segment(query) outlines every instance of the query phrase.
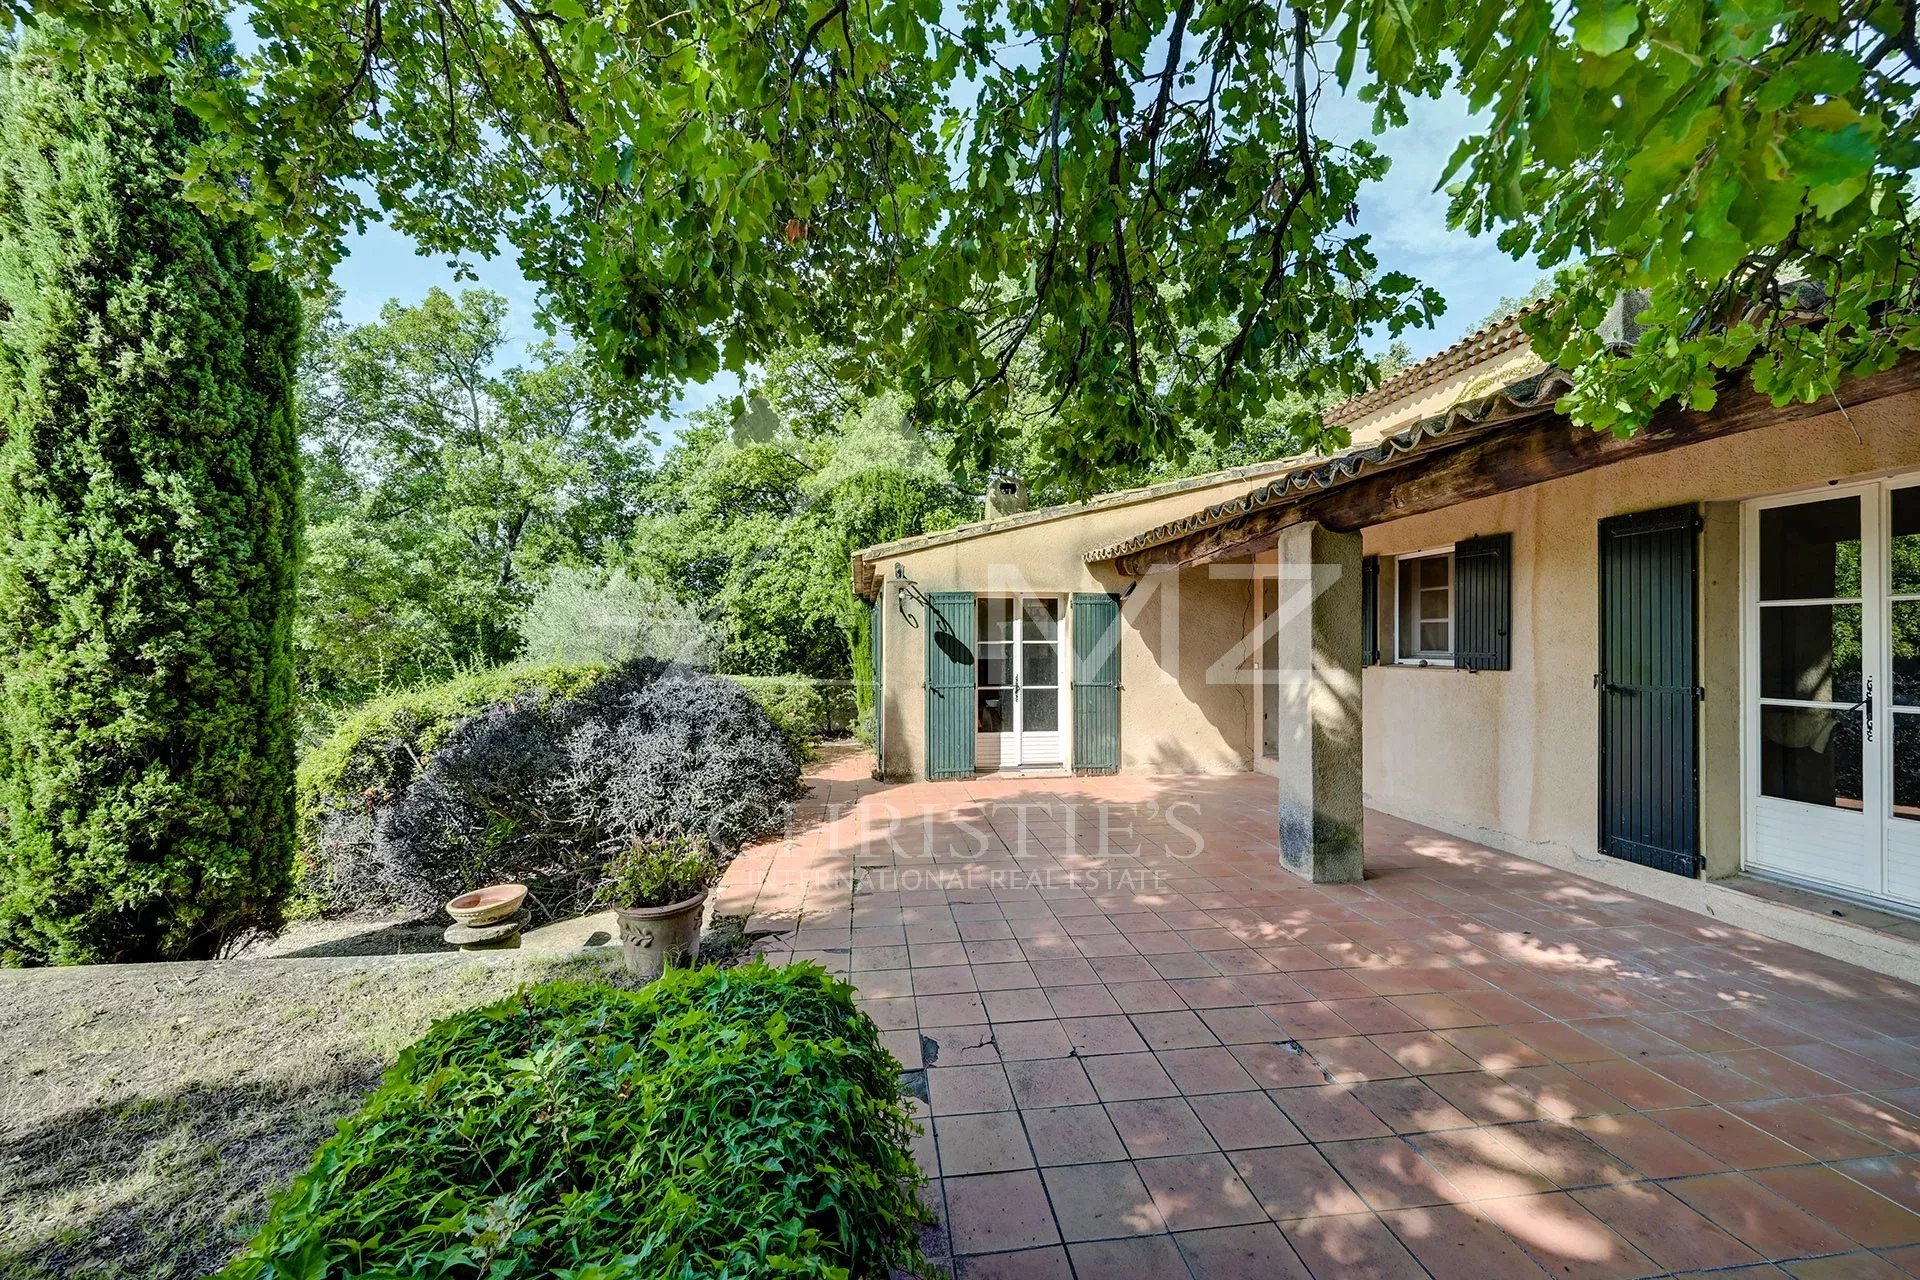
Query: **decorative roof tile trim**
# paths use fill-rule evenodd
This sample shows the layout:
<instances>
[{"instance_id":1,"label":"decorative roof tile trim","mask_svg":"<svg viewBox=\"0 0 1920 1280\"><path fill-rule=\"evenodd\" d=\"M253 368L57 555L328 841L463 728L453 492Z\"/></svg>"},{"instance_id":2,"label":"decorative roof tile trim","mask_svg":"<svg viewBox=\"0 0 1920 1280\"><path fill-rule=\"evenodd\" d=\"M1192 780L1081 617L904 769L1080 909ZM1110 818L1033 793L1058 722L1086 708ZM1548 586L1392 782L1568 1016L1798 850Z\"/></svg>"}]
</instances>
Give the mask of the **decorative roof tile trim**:
<instances>
[{"instance_id":1,"label":"decorative roof tile trim","mask_svg":"<svg viewBox=\"0 0 1920 1280\"><path fill-rule=\"evenodd\" d=\"M1526 345L1528 340L1520 327L1520 320L1547 305L1545 299L1528 304L1509 316L1489 324L1430 357L1408 367L1371 390L1348 399L1333 407L1324 417L1329 425L1348 425L1374 411L1442 381L1470 367L1504 355Z\"/></svg>"},{"instance_id":2,"label":"decorative roof tile trim","mask_svg":"<svg viewBox=\"0 0 1920 1280\"><path fill-rule=\"evenodd\" d=\"M1191 515L1157 526L1127 540L1085 552L1083 560L1088 563L1109 561L1172 542L1187 535L1305 495L1316 489L1323 491L1352 480L1367 468L1379 468L1401 455L1412 453L1463 426L1484 426L1547 412L1558 398L1571 388L1572 380L1564 371L1551 367L1482 397L1467 401L1365 447L1296 468L1243 495L1217 503Z\"/></svg>"}]
</instances>

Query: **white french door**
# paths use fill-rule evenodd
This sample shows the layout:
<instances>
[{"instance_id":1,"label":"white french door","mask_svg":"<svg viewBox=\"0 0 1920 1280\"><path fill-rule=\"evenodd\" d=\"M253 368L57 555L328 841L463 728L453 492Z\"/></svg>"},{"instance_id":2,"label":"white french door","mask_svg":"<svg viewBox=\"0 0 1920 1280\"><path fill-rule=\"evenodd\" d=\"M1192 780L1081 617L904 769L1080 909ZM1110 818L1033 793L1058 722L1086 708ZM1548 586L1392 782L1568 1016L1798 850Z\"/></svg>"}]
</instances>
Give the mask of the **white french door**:
<instances>
[{"instance_id":1,"label":"white french door","mask_svg":"<svg viewBox=\"0 0 1920 1280\"><path fill-rule=\"evenodd\" d=\"M1062 602L1055 596L1000 596L976 598L976 769L981 771L1062 765L1065 760L1061 728Z\"/></svg>"},{"instance_id":2,"label":"white french door","mask_svg":"<svg viewBox=\"0 0 1920 1280\"><path fill-rule=\"evenodd\" d=\"M1745 515L1747 605L1745 677L1749 866L1872 898L1920 906L1920 475L1749 503Z\"/></svg>"}]
</instances>

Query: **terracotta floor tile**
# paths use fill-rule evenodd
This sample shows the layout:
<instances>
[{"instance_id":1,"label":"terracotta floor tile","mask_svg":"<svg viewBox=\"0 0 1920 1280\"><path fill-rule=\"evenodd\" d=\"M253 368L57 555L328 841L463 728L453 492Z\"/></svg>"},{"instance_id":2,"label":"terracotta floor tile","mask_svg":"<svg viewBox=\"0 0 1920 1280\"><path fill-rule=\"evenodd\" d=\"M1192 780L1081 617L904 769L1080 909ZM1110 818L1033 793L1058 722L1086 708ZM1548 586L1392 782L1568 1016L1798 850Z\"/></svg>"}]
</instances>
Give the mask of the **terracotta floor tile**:
<instances>
[{"instance_id":1,"label":"terracotta floor tile","mask_svg":"<svg viewBox=\"0 0 1920 1280\"><path fill-rule=\"evenodd\" d=\"M1131 1158L1138 1160L1161 1156L1212 1152L1216 1148L1212 1136L1186 1099L1174 1097L1107 1103L1107 1114ZM1259 1093L1245 1096L1263 1098Z\"/></svg>"},{"instance_id":2,"label":"terracotta floor tile","mask_svg":"<svg viewBox=\"0 0 1920 1280\"><path fill-rule=\"evenodd\" d=\"M955 1254L1002 1251L1058 1243L1060 1238L1039 1173L1031 1170L944 1179L948 1231Z\"/></svg>"},{"instance_id":3,"label":"terracotta floor tile","mask_svg":"<svg viewBox=\"0 0 1920 1280\"><path fill-rule=\"evenodd\" d=\"M1684 1013L1640 1015L1634 1019L1648 1029L1671 1040L1692 1052L1703 1053L1750 1047L1751 1042L1700 1019Z\"/></svg>"},{"instance_id":4,"label":"terracotta floor tile","mask_svg":"<svg viewBox=\"0 0 1920 1280\"><path fill-rule=\"evenodd\" d=\"M1535 1168L1561 1189L1618 1184L1636 1180L1639 1172L1592 1140L1582 1126L1594 1121L1567 1122L1550 1120L1505 1127L1497 1131Z\"/></svg>"},{"instance_id":5,"label":"terracotta floor tile","mask_svg":"<svg viewBox=\"0 0 1920 1280\"><path fill-rule=\"evenodd\" d=\"M1404 1138L1390 1137L1323 1144L1318 1150L1375 1211L1458 1202L1468 1197L1453 1185Z\"/></svg>"},{"instance_id":6,"label":"terracotta floor tile","mask_svg":"<svg viewBox=\"0 0 1920 1280\"><path fill-rule=\"evenodd\" d=\"M1410 1252L1424 1265L1435 1280L1539 1280L1542 1272L1515 1240L1494 1223L1469 1206L1439 1206L1384 1213L1380 1215Z\"/></svg>"},{"instance_id":7,"label":"terracotta floor tile","mask_svg":"<svg viewBox=\"0 0 1920 1280\"><path fill-rule=\"evenodd\" d=\"M1426 1271L1405 1249L1384 1222L1371 1212L1305 1219L1280 1224L1282 1230L1315 1280L1428 1280Z\"/></svg>"},{"instance_id":8,"label":"terracotta floor tile","mask_svg":"<svg viewBox=\"0 0 1920 1280\"><path fill-rule=\"evenodd\" d=\"M1270 1014L1259 1007L1225 1007L1202 1010L1197 1014L1215 1038L1224 1044L1272 1043L1296 1037L1280 1028ZM1283 1010L1285 1006L1266 1006L1270 1009Z\"/></svg>"},{"instance_id":9,"label":"terracotta floor tile","mask_svg":"<svg viewBox=\"0 0 1920 1280\"><path fill-rule=\"evenodd\" d=\"M1124 1277L1128 1280L1190 1280L1191 1270L1170 1234L1142 1238L1080 1242L1067 1246L1077 1275L1084 1277Z\"/></svg>"},{"instance_id":10,"label":"terracotta floor tile","mask_svg":"<svg viewBox=\"0 0 1920 1280\"><path fill-rule=\"evenodd\" d=\"M1614 1058L1618 1055L1611 1047L1596 1040L1564 1022L1545 1021L1510 1025L1503 1028L1520 1040L1555 1061L1565 1064L1593 1062Z\"/></svg>"},{"instance_id":11,"label":"terracotta floor tile","mask_svg":"<svg viewBox=\"0 0 1920 1280\"><path fill-rule=\"evenodd\" d=\"M1124 1101L1142 1098L1174 1096L1179 1092L1152 1053L1105 1055L1083 1059L1088 1074L1100 1099L1105 1102Z\"/></svg>"},{"instance_id":12,"label":"terracotta floor tile","mask_svg":"<svg viewBox=\"0 0 1920 1280\"><path fill-rule=\"evenodd\" d=\"M1306 1138L1267 1093L1238 1093L1189 1096L1187 1100L1222 1150L1285 1145L1304 1142Z\"/></svg>"},{"instance_id":13,"label":"terracotta floor tile","mask_svg":"<svg viewBox=\"0 0 1920 1280\"><path fill-rule=\"evenodd\" d=\"M1815 1096L1848 1092L1847 1088L1830 1076L1794 1061L1771 1049L1756 1048L1752 1049L1727 1051L1710 1055L1714 1061L1724 1064L1771 1090L1775 1096L1792 1097Z\"/></svg>"},{"instance_id":14,"label":"terracotta floor tile","mask_svg":"<svg viewBox=\"0 0 1920 1280\"><path fill-rule=\"evenodd\" d=\"M1060 1024L1075 1052L1084 1057L1111 1054L1138 1053L1146 1051L1146 1044L1125 1015L1063 1019Z\"/></svg>"},{"instance_id":15,"label":"terracotta floor tile","mask_svg":"<svg viewBox=\"0 0 1920 1280\"><path fill-rule=\"evenodd\" d=\"M1175 1155L1139 1161L1136 1165L1167 1225L1176 1232L1264 1221L1267 1215L1225 1155L1211 1152L1202 1154Z\"/></svg>"},{"instance_id":16,"label":"terracotta floor tile","mask_svg":"<svg viewBox=\"0 0 1920 1280\"><path fill-rule=\"evenodd\" d=\"M1334 1005L1317 1000L1299 1003L1262 1008L1284 1036L1298 1040L1344 1036L1358 1033L1358 1029L1335 1009Z\"/></svg>"},{"instance_id":17,"label":"terracotta floor tile","mask_svg":"<svg viewBox=\"0 0 1920 1280\"><path fill-rule=\"evenodd\" d=\"M1313 1218L1364 1211L1368 1207L1319 1151L1309 1146L1288 1146L1227 1152L1230 1163L1270 1218L1281 1223L1298 1218Z\"/></svg>"},{"instance_id":18,"label":"terracotta floor tile","mask_svg":"<svg viewBox=\"0 0 1920 1280\"><path fill-rule=\"evenodd\" d=\"M935 1119L933 1129L937 1142L941 1173L947 1177L1014 1170L1034 1167L1034 1159L1018 1112L990 1112L948 1116Z\"/></svg>"},{"instance_id":19,"label":"terracotta floor tile","mask_svg":"<svg viewBox=\"0 0 1920 1280\"><path fill-rule=\"evenodd\" d=\"M1035 1157L1039 1166L1101 1162L1126 1158L1126 1150L1104 1108L1098 1105L1031 1109L1020 1112Z\"/></svg>"},{"instance_id":20,"label":"terracotta floor tile","mask_svg":"<svg viewBox=\"0 0 1920 1280\"><path fill-rule=\"evenodd\" d=\"M1132 1014L1132 1023L1147 1047L1156 1050L1208 1047L1218 1044L1217 1037L1197 1014L1183 1007L1175 1011Z\"/></svg>"},{"instance_id":21,"label":"terracotta floor tile","mask_svg":"<svg viewBox=\"0 0 1920 1280\"><path fill-rule=\"evenodd\" d=\"M1229 1052L1262 1088L1276 1089L1325 1084L1326 1075L1321 1066L1299 1046L1272 1044L1229 1045Z\"/></svg>"},{"instance_id":22,"label":"terracotta floor tile","mask_svg":"<svg viewBox=\"0 0 1920 1280\"><path fill-rule=\"evenodd\" d=\"M1062 1025L1056 1021L1005 1024L993 1028L996 1045L1003 1062L1031 1059L1067 1057L1072 1051L1072 1046Z\"/></svg>"},{"instance_id":23,"label":"terracotta floor tile","mask_svg":"<svg viewBox=\"0 0 1920 1280\"><path fill-rule=\"evenodd\" d=\"M1322 1006L1358 1034L1388 1034L1410 1032L1426 1029L1426 1024L1396 1004L1382 997L1364 996L1352 998L1336 998L1324 1000ZM1301 1032L1299 1038L1316 1038ZM1346 1034L1336 1029L1328 1035Z\"/></svg>"},{"instance_id":24,"label":"terracotta floor tile","mask_svg":"<svg viewBox=\"0 0 1920 1280\"><path fill-rule=\"evenodd\" d=\"M1505 1230L1549 1274L1574 1280L1627 1280L1656 1274L1663 1270L1565 1193L1553 1193L1487 1201L1476 1205L1475 1210Z\"/></svg>"},{"instance_id":25,"label":"terracotta floor tile","mask_svg":"<svg viewBox=\"0 0 1920 1280\"><path fill-rule=\"evenodd\" d=\"M1649 1115L1629 1114L1582 1118L1571 1122L1590 1140L1645 1177L1660 1179L1723 1171L1728 1168L1726 1163L1682 1138Z\"/></svg>"},{"instance_id":26,"label":"terracotta floor tile","mask_svg":"<svg viewBox=\"0 0 1920 1280\"><path fill-rule=\"evenodd\" d=\"M1444 994L1416 994L1393 997L1390 1003L1415 1020L1421 1027L1436 1030L1487 1025L1487 1019Z\"/></svg>"},{"instance_id":27,"label":"terracotta floor tile","mask_svg":"<svg viewBox=\"0 0 1920 1280\"><path fill-rule=\"evenodd\" d=\"M1399 1134L1468 1127L1474 1122L1419 1079L1373 1081L1352 1085L1353 1096L1377 1116L1394 1132Z\"/></svg>"},{"instance_id":28,"label":"terracotta floor tile","mask_svg":"<svg viewBox=\"0 0 1920 1280\"><path fill-rule=\"evenodd\" d=\"M1806 1163L1809 1158L1807 1154L1725 1110L1704 1106L1647 1113L1665 1128L1723 1162L1731 1169L1741 1170Z\"/></svg>"},{"instance_id":29,"label":"terracotta floor tile","mask_svg":"<svg viewBox=\"0 0 1920 1280\"><path fill-rule=\"evenodd\" d=\"M1891 1262L1870 1252L1853 1253L1783 1263L1780 1268L1796 1280L1907 1280L1907 1271Z\"/></svg>"},{"instance_id":30,"label":"terracotta floor tile","mask_svg":"<svg viewBox=\"0 0 1920 1280\"><path fill-rule=\"evenodd\" d=\"M1045 1248L967 1257L956 1260L955 1280L1072 1280L1072 1273L1065 1250L1057 1245Z\"/></svg>"},{"instance_id":31,"label":"terracotta floor tile","mask_svg":"<svg viewBox=\"0 0 1920 1280\"><path fill-rule=\"evenodd\" d=\"M1286 1088L1271 1091L1269 1095L1293 1124L1314 1142L1385 1136L1391 1131L1369 1110L1352 1096L1351 1086L1326 1085L1317 1087Z\"/></svg>"},{"instance_id":32,"label":"terracotta floor tile","mask_svg":"<svg viewBox=\"0 0 1920 1280\"><path fill-rule=\"evenodd\" d=\"M1716 1269L1753 1263L1761 1260L1754 1251L1706 1219L1658 1185L1646 1182L1576 1191L1570 1193L1576 1201L1657 1264L1675 1271Z\"/></svg>"},{"instance_id":33,"label":"terracotta floor tile","mask_svg":"<svg viewBox=\"0 0 1920 1280\"><path fill-rule=\"evenodd\" d=\"M1069 1242L1164 1233L1165 1221L1132 1162L1053 1166L1043 1170L1047 1195L1059 1225L1060 1237Z\"/></svg>"},{"instance_id":34,"label":"terracotta floor tile","mask_svg":"<svg viewBox=\"0 0 1920 1280\"><path fill-rule=\"evenodd\" d=\"M1767 1259L1782 1259L1845 1251L1851 1247L1848 1239L1742 1173L1729 1172L1666 1182L1664 1188Z\"/></svg>"},{"instance_id":35,"label":"terracotta floor tile","mask_svg":"<svg viewBox=\"0 0 1920 1280\"><path fill-rule=\"evenodd\" d=\"M1302 1046L1332 1081L1342 1083L1399 1078L1409 1075L1408 1070L1364 1037L1337 1037L1330 1039L1301 1042Z\"/></svg>"},{"instance_id":36,"label":"terracotta floor tile","mask_svg":"<svg viewBox=\"0 0 1920 1280\"><path fill-rule=\"evenodd\" d=\"M1053 1015L1062 1020L1080 1018L1118 1015L1124 1011L1105 985L1072 985L1045 988L1046 995L1052 1007Z\"/></svg>"},{"instance_id":37,"label":"terracotta floor tile","mask_svg":"<svg viewBox=\"0 0 1920 1280\"><path fill-rule=\"evenodd\" d=\"M1832 1167L1910 1210L1920 1213L1920 1160L1902 1156L1847 1160L1837 1163Z\"/></svg>"},{"instance_id":38,"label":"terracotta floor tile","mask_svg":"<svg viewBox=\"0 0 1920 1280\"><path fill-rule=\"evenodd\" d=\"M1822 1161L1834 1161L1890 1154L1890 1149L1853 1128L1797 1100L1779 1099L1725 1104L1723 1109Z\"/></svg>"},{"instance_id":39,"label":"terracotta floor tile","mask_svg":"<svg viewBox=\"0 0 1920 1280\"><path fill-rule=\"evenodd\" d=\"M1880 1256L1885 1260L1912 1276L1920 1277L1920 1247L1911 1247L1885 1251Z\"/></svg>"},{"instance_id":40,"label":"terracotta floor tile","mask_svg":"<svg viewBox=\"0 0 1920 1280\"><path fill-rule=\"evenodd\" d=\"M1519 1068L1501 1074L1505 1081L1531 1098L1537 1107L1551 1117L1562 1119L1601 1114L1614 1114L1632 1110L1630 1106L1599 1087L1582 1079L1565 1066L1551 1065Z\"/></svg>"},{"instance_id":41,"label":"terracotta floor tile","mask_svg":"<svg viewBox=\"0 0 1920 1280\"><path fill-rule=\"evenodd\" d=\"M1777 1096L1775 1090L1741 1073L1729 1064L1701 1054L1691 1052L1677 1055L1650 1055L1639 1060L1641 1064L1693 1092L1708 1103L1761 1100Z\"/></svg>"},{"instance_id":42,"label":"terracotta floor tile","mask_svg":"<svg viewBox=\"0 0 1920 1280\"><path fill-rule=\"evenodd\" d=\"M1860 1244L1870 1248L1891 1248L1920 1244L1920 1214L1829 1166L1807 1166L1755 1171L1750 1176L1756 1182L1803 1209Z\"/></svg>"},{"instance_id":43,"label":"terracotta floor tile","mask_svg":"<svg viewBox=\"0 0 1920 1280\"><path fill-rule=\"evenodd\" d=\"M1374 1035L1369 1038L1373 1044L1391 1057L1410 1073L1421 1076L1441 1073L1478 1071L1479 1063L1434 1031Z\"/></svg>"},{"instance_id":44,"label":"terracotta floor tile","mask_svg":"<svg viewBox=\"0 0 1920 1280\"><path fill-rule=\"evenodd\" d=\"M1897 1065L1861 1055L1839 1045L1815 1043L1775 1047L1781 1056L1830 1077L1849 1089L1868 1090L1905 1087L1915 1083L1914 1070L1901 1070Z\"/></svg>"},{"instance_id":45,"label":"terracotta floor tile","mask_svg":"<svg viewBox=\"0 0 1920 1280\"><path fill-rule=\"evenodd\" d=\"M1013 1109L1014 1104L1003 1066L995 1065L930 1067L927 1072L931 1115L937 1116Z\"/></svg>"},{"instance_id":46,"label":"terracotta floor tile","mask_svg":"<svg viewBox=\"0 0 1920 1280\"><path fill-rule=\"evenodd\" d=\"M1307 1273L1279 1228L1270 1223L1262 1222L1180 1233L1174 1236L1195 1280L1307 1280Z\"/></svg>"},{"instance_id":47,"label":"terracotta floor tile","mask_svg":"<svg viewBox=\"0 0 1920 1280\"><path fill-rule=\"evenodd\" d=\"M1556 1183L1534 1167L1522 1149L1510 1141L1505 1128L1481 1128L1417 1135L1409 1140L1420 1155L1469 1201L1545 1192L1556 1189Z\"/></svg>"},{"instance_id":48,"label":"terracotta floor tile","mask_svg":"<svg viewBox=\"0 0 1920 1280\"><path fill-rule=\"evenodd\" d=\"M1512 1123L1541 1118L1544 1113L1529 1096L1515 1089L1495 1074L1475 1071L1423 1077L1422 1082L1477 1124Z\"/></svg>"},{"instance_id":49,"label":"terracotta floor tile","mask_svg":"<svg viewBox=\"0 0 1920 1280\"><path fill-rule=\"evenodd\" d=\"M1571 1070L1577 1075L1639 1110L1699 1105L1704 1101L1689 1089L1635 1062L1617 1059L1568 1064Z\"/></svg>"},{"instance_id":50,"label":"terracotta floor tile","mask_svg":"<svg viewBox=\"0 0 1920 1280\"><path fill-rule=\"evenodd\" d=\"M1080 1059L1072 1058L1048 1058L1009 1062L1004 1067L1015 1103L1020 1107L1058 1107L1090 1104L1098 1100Z\"/></svg>"},{"instance_id":51,"label":"terracotta floor tile","mask_svg":"<svg viewBox=\"0 0 1920 1280\"><path fill-rule=\"evenodd\" d=\"M1878 1095L1854 1095L1850 1094L1801 1099L1802 1104L1819 1113L1834 1119L1899 1152L1920 1152L1920 1117Z\"/></svg>"},{"instance_id":52,"label":"terracotta floor tile","mask_svg":"<svg viewBox=\"0 0 1920 1280\"><path fill-rule=\"evenodd\" d=\"M1438 1034L1486 1070L1498 1072L1523 1067L1546 1065L1551 1061L1544 1053L1525 1043L1506 1029L1492 1026L1470 1026L1444 1029Z\"/></svg>"}]
</instances>

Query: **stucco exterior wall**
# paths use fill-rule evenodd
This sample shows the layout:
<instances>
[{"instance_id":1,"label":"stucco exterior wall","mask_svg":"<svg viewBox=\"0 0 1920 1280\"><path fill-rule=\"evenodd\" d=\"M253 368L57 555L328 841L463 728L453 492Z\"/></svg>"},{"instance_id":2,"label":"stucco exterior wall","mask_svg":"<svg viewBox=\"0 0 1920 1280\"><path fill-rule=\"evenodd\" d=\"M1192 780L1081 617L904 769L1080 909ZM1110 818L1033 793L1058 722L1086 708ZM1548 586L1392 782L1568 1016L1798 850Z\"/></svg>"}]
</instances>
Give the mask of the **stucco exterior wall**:
<instances>
[{"instance_id":1,"label":"stucco exterior wall","mask_svg":"<svg viewBox=\"0 0 1920 1280\"><path fill-rule=\"evenodd\" d=\"M1597 852L1599 700L1591 682L1598 663L1598 521L1604 517L1687 503L1699 504L1707 525L1700 547L1703 819L1709 875L1725 876L1738 870L1739 546L1732 502L1832 482L1920 470L1920 395L1906 395L1833 414L1684 448L1364 530L1365 553L1387 557L1444 546L1478 534L1513 533L1513 669L1486 673L1380 664L1363 673L1364 775L1368 804L1385 811L1519 853L1587 858ZM1392 621L1393 572L1382 562L1380 612L1384 642Z\"/></svg>"},{"instance_id":2,"label":"stucco exterior wall","mask_svg":"<svg viewBox=\"0 0 1920 1280\"><path fill-rule=\"evenodd\" d=\"M925 632L921 606L902 590L895 566L921 591L1020 592L1066 596L1074 592L1128 592L1121 605L1121 771L1131 773L1219 773L1249 767L1253 689L1211 669L1251 628L1252 588L1247 569L1228 566L1155 575L1136 583L1113 572L1110 565L1088 566L1082 553L1248 490L1253 484L1240 476L1217 486L1190 489L1134 503L1098 507L874 559L876 576L884 595L882 773L891 779L925 776ZM1070 726L1070 703L1062 700L1063 734ZM1062 676L1071 679L1069 656Z\"/></svg>"}]
</instances>

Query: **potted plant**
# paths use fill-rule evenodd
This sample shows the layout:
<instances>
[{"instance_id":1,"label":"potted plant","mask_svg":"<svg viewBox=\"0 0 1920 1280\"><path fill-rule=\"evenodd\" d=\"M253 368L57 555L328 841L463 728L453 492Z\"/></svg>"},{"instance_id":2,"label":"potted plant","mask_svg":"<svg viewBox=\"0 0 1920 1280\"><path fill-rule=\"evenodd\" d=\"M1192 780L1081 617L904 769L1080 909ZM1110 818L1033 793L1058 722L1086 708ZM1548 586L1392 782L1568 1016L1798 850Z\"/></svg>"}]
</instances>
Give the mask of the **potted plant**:
<instances>
[{"instance_id":1,"label":"potted plant","mask_svg":"<svg viewBox=\"0 0 1920 1280\"><path fill-rule=\"evenodd\" d=\"M706 893L719 876L720 866L709 844L701 838L642 839L609 860L597 897L615 910L626 965L632 974L643 981L659 977L668 966L690 966L697 961Z\"/></svg>"}]
</instances>

